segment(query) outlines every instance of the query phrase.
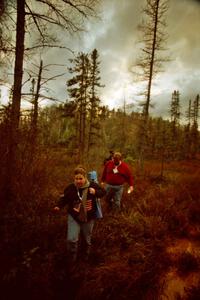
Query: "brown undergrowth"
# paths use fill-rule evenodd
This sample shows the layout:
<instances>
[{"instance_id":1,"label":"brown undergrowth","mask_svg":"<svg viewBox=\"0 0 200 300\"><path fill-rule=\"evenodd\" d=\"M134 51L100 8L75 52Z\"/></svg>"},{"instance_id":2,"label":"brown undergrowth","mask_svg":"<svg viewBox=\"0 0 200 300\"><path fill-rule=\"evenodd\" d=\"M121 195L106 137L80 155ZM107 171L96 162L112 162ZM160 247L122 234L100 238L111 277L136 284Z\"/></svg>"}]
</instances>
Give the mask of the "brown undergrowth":
<instances>
[{"instance_id":1,"label":"brown undergrowth","mask_svg":"<svg viewBox=\"0 0 200 300\"><path fill-rule=\"evenodd\" d=\"M132 168L135 175L135 189L133 194L129 195L124 191L122 210L119 214L108 212L103 201L104 218L97 221L94 231L92 252L89 264L81 262L73 275L68 275L66 267L66 211L64 210L58 215L52 214L52 208L56 200L66 184L72 180L72 171L74 166L65 152L55 151L39 157L32 165L28 177L22 176L17 201L8 205L7 209L1 217L1 226L2 242L0 251L1 255L1 293L4 300L9 300L17 296L21 299L44 299L51 300L74 299L78 300L89 299L114 299L118 300L129 299L141 300L162 299L166 293L171 293L168 274L176 274L177 278L188 278L194 274L198 274L199 266L199 260L194 251L188 252L180 242L180 253L174 250L177 241L190 241L196 250L200 241L200 189L199 184L200 172L200 161L173 162L166 164L164 176L161 178L159 174L159 165L155 162L148 162L145 166L145 172L141 175L133 164ZM175 299L194 300L199 291L199 280L193 282L194 286L181 285L185 294L176 291Z\"/></svg>"}]
</instances>

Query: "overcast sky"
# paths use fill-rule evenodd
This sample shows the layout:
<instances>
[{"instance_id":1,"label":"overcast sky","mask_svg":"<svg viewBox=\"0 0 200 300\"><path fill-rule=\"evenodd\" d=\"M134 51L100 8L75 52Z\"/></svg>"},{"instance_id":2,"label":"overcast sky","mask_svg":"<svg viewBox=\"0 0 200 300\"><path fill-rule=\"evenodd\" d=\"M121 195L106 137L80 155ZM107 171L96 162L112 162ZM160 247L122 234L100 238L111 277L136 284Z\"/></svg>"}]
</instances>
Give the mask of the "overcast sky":
<instances>
[{"instance_id":1,"label":"overcast sky","mask_svg":"<svg viewBox=\"0 0 200 300\"><path fill-rule=\"evenodd\" d=\"M111 107L118 107L123 104L124 98L127 104L134 103L137 105L139 98L138 94L140 85L130 72L130 66L134 65L140 52L138 24L140 23L143 16L141 10L146 1L138 0L103 0L101 9L102 13L102 19L98 21L96 20L88 24L88 32L80 37L74 40L74 51L90 52L95 48L99 51L101 64L101 79L103 84L105 84L105 88L101 89L101 98L103 103ZM180 99L183 107L187 104L189 99L193 100L200 91L200 36L199 32L200 28L200 1L194 0L169 0L169 9L166 15L167 26L166 30L169 36L166 45L168 49L168 53L172 61L164 64L164 72L160 73L154 83L152 94L152 102L156 104L150 113L164 116L168 114L169 104L171 100L171 95L174 90L179 90L180 94ZM59 86L61 95L65 89L60 82Z\"/></svg>"},{"instance_id":2,"label":"overcast sky","mask_svg":"<svg viewBox=\"0 0 200 300\"><path fill-rule=\"evenodd\" d=\"M106 79L106 87L102 96L105 102L120 105L124 97L127 103L133 102L137 102L138 86L133 77L129 72L130 65L134 64L140 50L137 42L139 38L137 26L140 22L142 17L141 8L145 1L123 0L125 1L113 0L107 0L106 9L105 23L93 29L89 37L85 38L86 44L90 44L90 40L93 36L92 47L96 47L100 51L102 63L102 79ZM152 95L152 102L157 103L151 113L163 114L167 113L173 90L180 90L182 104L187 103L190 97L193 99L200 90L200 36L199 32L200 24L200 1L188 0L171 0L169 10L166 16L167 27L167 31L169 35L167 46L169 49L168 53L172 61L164 65L164 72L159 75L155 83ZM94 38L96 31L96 40Z\"/></svg>"},{"instance_id":3,"label":"overcast sky","mask_svg":"<svg viewBox=\"0 0 200 300\"><path fill-rule=\"evenodd\" d=\"M122 106L125 99L127 104L134 103L136 111L139 99L138 93L141 86L130 72L130 67L134 65L140 52L138 25L143 17L142 10L145 0L103 0L100 8L101 12L101 20L96 20L90 21L87 25L87 33L83 33L78 37L67 39L64 33L60 34L59 36L65 44L77 53L81 51L88 53L95 48L99 51L100 58L101 82L106 85L100 92L102 103L108 105L110 108ZM181 103L185 111L189 99L194 99L196 95L200 93L200 33L200 0L169 0L169 9L166 15L166 20L167 26L166 30L169 36L166 46L169 49L167 53L172 61L164 64L164 72L158 75L154 83L152 94L152 101L155 105L150 112L153 115L158 115L167 116L171 99L172 92L179 89ZM68 58L73 56L65 50L60 50L52 49L42 54L44 64L53 63L63 64L69 66ZM51 95L55 96L64 101L67 97L66 92L66 79L67 75L51 83ZM56 73L63 73L63 67L57 67Z\"/></svg>"}]
</instances>

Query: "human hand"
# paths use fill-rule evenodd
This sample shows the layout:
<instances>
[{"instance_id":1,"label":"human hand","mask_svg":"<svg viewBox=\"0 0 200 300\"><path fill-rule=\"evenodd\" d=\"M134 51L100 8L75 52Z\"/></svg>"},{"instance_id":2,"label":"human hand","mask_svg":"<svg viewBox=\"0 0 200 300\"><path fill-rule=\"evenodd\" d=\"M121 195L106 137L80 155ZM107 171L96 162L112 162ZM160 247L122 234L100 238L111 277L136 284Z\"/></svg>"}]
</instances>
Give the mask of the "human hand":
<instances>
[{"instance_id":1,"label":"human hand","mask_svg":"<svg viewBox=\"0 0 200 300\"><path fill-rule=\"evenodd\" d=\"M134 189L133 190L133 186L130 186L128 190L128 194L132 193Z\"/></svg>"},{"instance_id":2,"label":"human hand","mask_svg":"<svg viewBox=\"0 0 200 300\"><path fill-rule=\"evenodd\" d=\"M56 212L60 211L60 208L57 206L56 205L53 209L54 212Z\"/></svg>"},{"instance_id":3,"label":"human hand","mask_svg":"<svg viewBox=\"0 0 200 300\"><path fill-rule=\"evenodd\" d=\"M90 187L89 190L89 191L91 194L95 194L96 193L95 189Z\"/></svg>"}]
</instances>

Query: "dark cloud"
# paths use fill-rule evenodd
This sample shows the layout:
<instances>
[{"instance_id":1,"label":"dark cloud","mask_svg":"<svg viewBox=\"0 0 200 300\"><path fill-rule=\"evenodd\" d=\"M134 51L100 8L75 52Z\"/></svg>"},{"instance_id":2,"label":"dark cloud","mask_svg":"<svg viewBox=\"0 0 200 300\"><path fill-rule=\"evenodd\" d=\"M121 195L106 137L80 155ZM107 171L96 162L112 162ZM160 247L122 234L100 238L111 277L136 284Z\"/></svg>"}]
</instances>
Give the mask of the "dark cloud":
<instances>
[{"instance_id":1,"label":"dark cloud","mask_svg":"<svg viewBox=\"0 0 200 300\"><path fill-rule=\"evenodd\" d=\"M100 8L102 19L88 22L87 26L88 32L78 37L77 36L70 39L60 32L59 36L66 46L70 46L76 53L80 51L89 52L95 48L99 51L101 63L101 75L102 83L106 85L101 92L101 96L105 104L109 105L110 107L123 105L124 98L129 103L133 102L137 104L140 98L138 95L139 86L134 77L129 71L130 67L134 65L140 52L140 47L138 43L139 38L138 25L141 21L143 16L141 12L146 0L103 0ZM154 82L152 100L155 106L151 111L152 114L158 114L167 115L172 92L175 90L180 90L182 105L187 105L187 101L195 96L199 91L200 66L199 51L200 41L199 37L200 19L200 1L194 0L169 0L169 9L166 16L167 25L166 30L169 36L167 43L168 51L171 61L164 65L164 72L160 74ZM53 49L45 53L44 60L52 63L65 64L66 77L55 82L51 82L51 90L62 100L67 98L66 89L66 81L69 75L66 68L69 63L68 59L73 56L70 52Z\"/></svg>"},{"instance_id":2,"label":"dark cloud","mask_svg":"<svg viewBox=\"0 0 200 300\"><path fill-rule=\"evenodd\" d=\"M200 64L199 55L199 49L200 43L198 29L200 25L200 11L199 7L195 1L181 0L170 1L169 11L166 16L167 26L166 30L169 35L167 46L169 55L172 61L164 65L164 72L159 75L158 83L155 83L155 94L152 94L152 100L155 106L151 113L166 114L171 99L171 95L174 89L180 90L182 103L183 106L187 105L188 98L195 96L199 91ZM112 80L112 86L109 85L111 90L116 79L120 82L118 73L128 71L129 63L134 64L139 53L137 41L139 37L137 27L142 18L141 9L145 2L143 1L126 1L126 5L121 7L118 3L113 7L114 25L113 18L109 25L105 35L99 41L100 50L102 45L107 49L104 56L105 62L104 64L107 69L105 78L109 78L109 73ZM128 101L132 99L137 99L137 91L130 95ZM117 72L108 72L113 69ZM137 85L135 84L133 78L133 85ZM123 78L120 79L123 83ZM124 64L122 65L122 60Z\"/></svg>"}]
</instances>

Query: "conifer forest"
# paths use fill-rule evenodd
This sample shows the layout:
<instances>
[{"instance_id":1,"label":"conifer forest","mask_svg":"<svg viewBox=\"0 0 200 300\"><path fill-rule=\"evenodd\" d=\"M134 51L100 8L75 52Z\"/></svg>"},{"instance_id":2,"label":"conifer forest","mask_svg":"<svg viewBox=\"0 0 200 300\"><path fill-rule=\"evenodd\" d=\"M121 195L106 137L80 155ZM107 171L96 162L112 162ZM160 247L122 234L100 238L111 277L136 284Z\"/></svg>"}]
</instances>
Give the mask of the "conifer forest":
<instances>
[{"instance_id":1,"label":"conifer forest","mask_svg":"<svg viewBox=\"0 0 200 300\"><path fill-rule=\"evenodd\" d=\"M168 34L166 24L171 1L165 0L142 0L144 7L138 13L145 20L138 25L142 42L135 65L130 67L130 74L137 73L137 82L143 82L140 102L127 103L122 95L121 105L112 106L102 101L102 94L108 83L102 75L105 64L102 52L97 45L88 51L74 46L74 37L92 29L87 22L92 19L95 25L101 19L99 6L113 2L98 0L1 0L0 7L0 171L0 299L5 300L17 299L42 300L112 300L197 300L200 296L200 140L199 122L200 101L198 92L188 91L191 95L183 102L184 92L180 89L172 89L167 103L160 97L163 114L157 115L153 114L154 106L153 85L158 75L165 72L165 67L171 60L166 51ZM53 209L65 187L74 180L74 167L82 164L88 171L95 170L100 184L105 159L111 150L120 152L123 159L129 166L134 178L134 191L128 194L128 184L124 186L120 212L109 211L105 196L101 200L103 219L96 220L92 238L92 247L89 261L79 261L77 269L72 273L68 272L66 243L67 225L67 208L55 213ZM64 101L51 94L51 84L64 90ZM63 57L63 65L52 63L51 56L55 48ZM3 89L8 86L7 100L3 103ZM199 1L194 1L198 12L200 8ZM64 36L70 36L68 42L64 43ZM128 4L129 0L118 3ZM50 58L44 59L48 53Z\"/></svg>"}]
</instances>

